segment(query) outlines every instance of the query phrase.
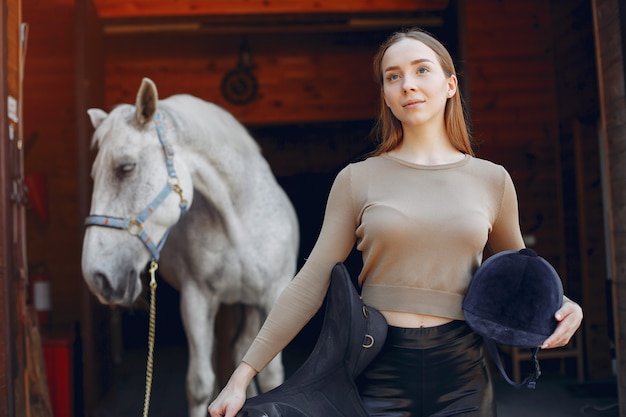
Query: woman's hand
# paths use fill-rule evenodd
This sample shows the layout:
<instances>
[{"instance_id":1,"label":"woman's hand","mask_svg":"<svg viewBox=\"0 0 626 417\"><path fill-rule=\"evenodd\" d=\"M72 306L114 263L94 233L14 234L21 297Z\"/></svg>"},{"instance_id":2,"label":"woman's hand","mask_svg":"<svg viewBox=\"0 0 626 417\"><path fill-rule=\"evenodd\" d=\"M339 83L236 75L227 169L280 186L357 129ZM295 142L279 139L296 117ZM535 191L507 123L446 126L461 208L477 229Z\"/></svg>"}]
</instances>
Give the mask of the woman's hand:
<instances>
[{"instance_id":1,"label":"woman's hand","mask_svg":"<svg viewBox=\"0 0 626 417\"><path fill-rule=\"evenodd\" d=\"M579 305L566 297L564 297L564 302L560 309L555 313L555 317L558 323L554 333L549 338L545 340L541 347L543 349L547 349L561 347L567 345L572 337L579 327L583 318L583 311Z\"/></svg>"},{"instance_id":2,"label":"woman's hand","mask_svg":"<svg viewBox=\"0 0 626 417\"><path fill-rule=\"evenodd\" d=\"M246 363L242 362L234 371L227 384L214 401L209 405L208 410L211 417L235 417L244 405L246 398L246 391L249 384L253 377L257 374L256 370Z\"/></svg>"}]
</instances>

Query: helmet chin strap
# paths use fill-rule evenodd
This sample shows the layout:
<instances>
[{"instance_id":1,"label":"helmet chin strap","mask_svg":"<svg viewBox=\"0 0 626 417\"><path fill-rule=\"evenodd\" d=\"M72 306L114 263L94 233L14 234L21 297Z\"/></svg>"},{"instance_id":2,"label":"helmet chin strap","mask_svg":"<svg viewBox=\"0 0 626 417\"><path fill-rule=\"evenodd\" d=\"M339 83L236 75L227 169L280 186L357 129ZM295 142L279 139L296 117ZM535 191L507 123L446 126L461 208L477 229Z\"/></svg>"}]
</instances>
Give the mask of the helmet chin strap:
<instances>
[{"instance_id":1,"label":"helmet chin strap","mask_svg":"<svg viewBox=\"0 0 626 417\"><path fill-rule=\"evenodd\" d=\"M504 368L497 346L493 341L487 338L483 338L485 344L495 364L506 382L515 387L525 387L529 389L536 389L536 381L540 378L541 372L538 357L539 348L531 348L531 360L534 365L534 371L529 374L524 380L519 383L516 382L511 379Z\"/></svg>"}]
</instances>

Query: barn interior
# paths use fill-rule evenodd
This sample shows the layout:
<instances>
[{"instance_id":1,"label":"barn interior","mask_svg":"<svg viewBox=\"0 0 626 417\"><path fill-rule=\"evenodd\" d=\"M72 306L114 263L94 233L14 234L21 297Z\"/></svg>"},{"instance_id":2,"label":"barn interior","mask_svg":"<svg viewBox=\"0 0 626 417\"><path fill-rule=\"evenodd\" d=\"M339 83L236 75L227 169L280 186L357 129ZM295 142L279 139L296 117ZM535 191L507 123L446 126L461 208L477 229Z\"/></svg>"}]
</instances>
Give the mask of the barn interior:
<instances>
[{"instance_id":1,"label":"barn interior","mask_svg":"<svg viewBox=\"0 0 626 417\"><path fill-rule=\"evenodd\" d=\"M155 81L161 98L185 92L223 106L248 128L295 207L300 221L299 267L316 239L330 185L339 169L375 149L370 133L380 106L370 62L379 44L397 28L419 26L437 36L450 49L458 69L462 93L467 105L477 155L507 167L517 187L522 229L527 245L549 261L561 275L566 293L582 305L586 320L569 346L544 354L542 361L546 383L583 415L617 415L618 369L615 300L609 256L611 233L607 218L606 157L601 127L601 89L596 54L598 33L593 14L614 6L613 1L569 0L393 0L243 1L209 2L153 0L54 0L21 2L21 21L28 23L28 48L23 61L23 174L32 196L25 213L25 242L29 280L49 282L49 306L38 317L55 415L102 416L138 413L143 405L148 316L148 293L132 308L103 307L86 287L79 269L84 219L88 214L91 192L90 170L96 152L91 146L92 129L85 110L96 107L109 111L120 103L133 103L142 77ZM153 396L153 415L172 415L170 395L184 402L185 337L180 317L178 291L160 280L157 295L156 381ZM287 375L305 359L319 331L321 312L284 351ZM238 314L237 306L223 307L216 362L222 384L233 368L228 359L230 330ZM500 385L503 406L509 416L536 400L549 416L559 416L550 406L555 391L544 397L512 396ZM506 351L505 363L524 372L531 366L521 351ZM361 261L356 253L346 263L355 276ZM20 411L19 399L10 408Z\"/></svg>"}]
</instances>

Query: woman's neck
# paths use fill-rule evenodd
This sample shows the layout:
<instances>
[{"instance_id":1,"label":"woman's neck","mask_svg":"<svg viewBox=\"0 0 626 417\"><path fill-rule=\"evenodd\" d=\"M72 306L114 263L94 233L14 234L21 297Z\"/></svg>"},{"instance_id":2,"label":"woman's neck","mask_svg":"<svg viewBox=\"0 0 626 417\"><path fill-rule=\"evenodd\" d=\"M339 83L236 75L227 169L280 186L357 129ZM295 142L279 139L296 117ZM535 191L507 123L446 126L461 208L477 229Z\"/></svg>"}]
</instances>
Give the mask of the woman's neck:
<instances>
[{"instance_id":1,"label":"woman's neck","mask_svg":"<svg viewBox=\"0 0 626 417\"><path fill-rule=\"evenodd\" d=\"M410 162L422 165L439 165L456 162L463 158L464 154L453 146L444 131L437 129L430 131L415 129L404 130L403 139L399 146L389 152L391 155Z\"/></svg>"}]
</instances>

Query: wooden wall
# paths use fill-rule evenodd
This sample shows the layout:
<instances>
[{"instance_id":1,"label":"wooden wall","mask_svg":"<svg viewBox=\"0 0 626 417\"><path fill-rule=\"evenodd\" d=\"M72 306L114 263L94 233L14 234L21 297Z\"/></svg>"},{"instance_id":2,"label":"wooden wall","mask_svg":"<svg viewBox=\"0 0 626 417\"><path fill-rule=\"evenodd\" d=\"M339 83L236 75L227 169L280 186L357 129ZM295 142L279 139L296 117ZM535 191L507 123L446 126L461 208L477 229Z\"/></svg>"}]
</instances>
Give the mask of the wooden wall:
<instances>
[{"instance_id":1,"label":"wooden wall","mask_svg":"<svg viewBox=\"0 0 626 417\"><path fill-rule=\"evenodd\" d=\"M566 293L581 304L587 313L583 327L588 377L597 378L611 376L611 363L609 337L611 321L607 314L607 282L602 186L597 120L599 112L593 55L594 51L590 3L586 1L558 2L528 1L468 2L466 7L467 41L472 116L476 140L480 143L480 155L501 163L511 171L518 192L523 233L530 239L526 242L557 267L563 279Z\"/></svg>"},{"instance_id":2,"label":"wooden wall","mask_svg":"<svg viewBox=\"0 0 626 417\"><path fill-rule=\"evenodd\" d=\"M371 76L371 56L385 31L356 32L266 32L247 35L259 87L257 99L244 107L226 103L218 87L225 72L236 67L243 33L189 33L107 34L103 47L104 65L103 106L108 109L119 102L132 102L142 76L149 76L156 81L161 97L185 91L224 105L257 134L273 167L287 183L301 185L302 176L312 172L327 176L352 157L368 149L367 133L377 106L375 89ZM458 19L465 34L455 47L469 101L479 155L504 165L511 172L519 194L523 232L536 242L533 247L562 271L566 271L567 255L564 218L560 139L560 104L576 98L576 94L560 88L562 81L557 72L551 3L538 0L469 0ZM49 214L47 223L42 222L33 211L29 213L28 246L31 265L44 265L52 280L53 325L80 321L81 309L78 294L85 291L80 271L82 220L79 214L78 158L85 158L76 141L75 87L74 0L53 0L24 3L24 20L31 24L31 39L26 65L25 102L26 173L44 173ZM153 2L100 0L94 2L104 10L148 13ZM583 288L577 277L568 276L568 288ZM588 67L582 76L593 77ZM109 19L120 17L109 11Z\"/></svg>"},{"instance_id":3,"label":"wooden wall","mask_svg":"<svg viewBox=\"0 0 626 417\"><path fill-rule=\"evenodd\" d=\"M190 34L109 35L104 51L106 58L106 104L110 106L124 102L133 102L142 77L147 76L155 81L163 98L176 93L190 93L225 107L246 125L269 125L371 119L376 113L377 91L370 70L370 57L382 37L366 33L281 33L267 34L201 35ZM221 93L222 80L228 72L238 67L240 45L246 39L251 51L252 73L257 78L258 94L249 104L237 105L229 103Z\"/></svg>"},{"instance_id":4,"label":"wooden wall","mask_svg":"<svg viewBox=\"0 0 626 417\"><path fill-rule=\"evenodd\" d=\"M563 270L563 232L557 150L558 134L554 63L551 40L549 3L540 0L528 1L467 1L465 21L467 34L466 39L469 84L474 136L479 146L478 155L506 166L513 178L519 196L522 231L529 240L528 244L559 269Z\"/></svg>"}]
</instances>

